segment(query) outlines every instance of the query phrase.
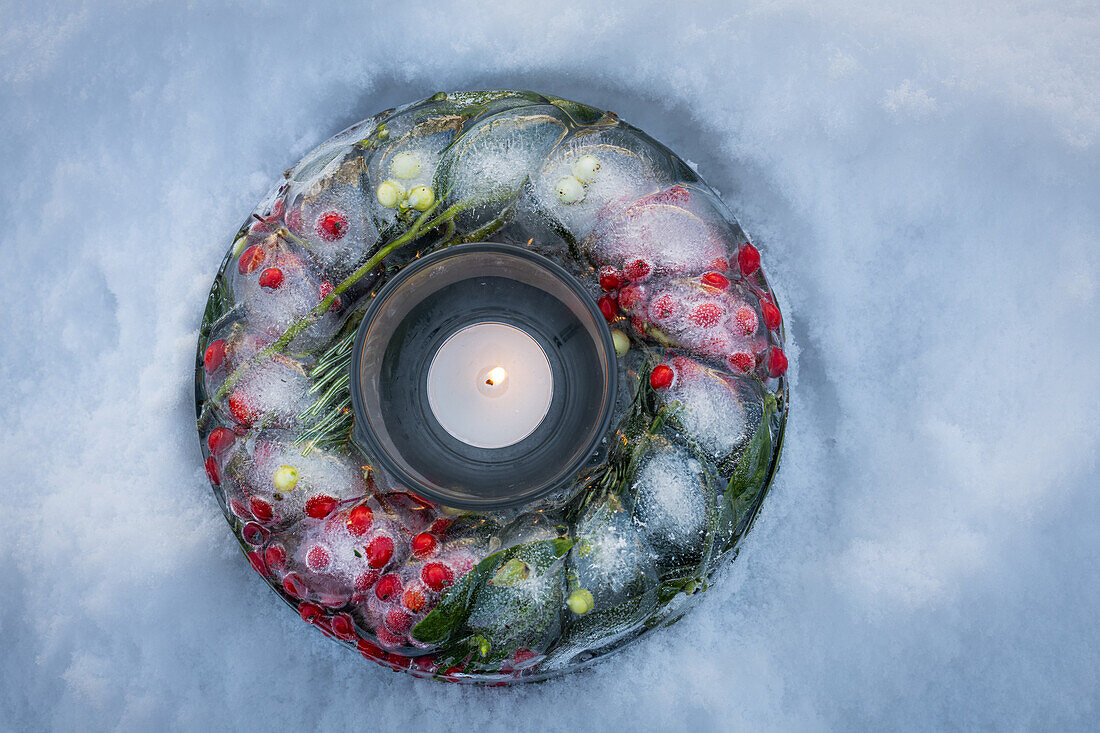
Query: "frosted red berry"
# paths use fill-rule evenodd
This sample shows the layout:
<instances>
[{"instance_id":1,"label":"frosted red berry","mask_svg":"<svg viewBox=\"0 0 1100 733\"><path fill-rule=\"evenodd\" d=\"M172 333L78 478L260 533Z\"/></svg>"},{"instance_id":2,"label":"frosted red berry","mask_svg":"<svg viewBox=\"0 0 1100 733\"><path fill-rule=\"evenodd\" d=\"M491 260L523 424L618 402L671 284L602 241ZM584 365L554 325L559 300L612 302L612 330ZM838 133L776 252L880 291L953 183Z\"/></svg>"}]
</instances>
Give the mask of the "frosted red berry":
<instances>
[{"instance_id":1,"label":"frosted red berry","mask_svg":"<svg viewBox=\"0 0 1100 733\"><path fill-rule=\"evenodd\" d=\"M209 482L216 486L220 485L220 474L218 466L213 456L209 456L204 462L204 466Z\"/></svg>"},{"instance_id":2,"label":"frosted red berry","mask_svg":"<svg viewBox=\"0 0 1100 733\"><path fill-rule=\"evenodd\" d=\"M625 283L623 273L611 266L605 266L600 269L599 274L599 283L602 289L609 292L619 289Z\"/></svg>"},{"instance_id":3,"label":"frosted red berry","mask_svg":"<svg viewBox=\"0 0 1100 733\"><path fill-rule=\"evenodd\" d=\"M333 634L338 638L348 641L355 640L357 636L355 629L354 621L350 615L346 613L338 613L333 616L330 623Z\"/></svg>"},{"instance_id":4,"label":"frosted red berry","mask_svg":"<svg viewBox=\"0 0 1100 733\"><path fill-rule=\"evenodd\" d=\"M651 265L645 259L639 259L629 263L624 267L623 272L626 278L636 282L644 280L649 277L652 271Z\"/></svg>"},{"instance_id":5,"label":"frosted red berry","mask_svg":"<svg viewBox=\"0 0 1100 733\"><path fill-rule=\"evenodd\" d=\"M421 580L432 590L438 592L454 583L454 572L450 567L442 563L436 562L429 562L424 565L421 570Z\"/></svg>"},{"instance_id":6,"label":"frosted red berry","mask_svg":"<svg viewBox=\"0 0 1100 733\"><path fill-rule=\"evenodd\" d=\"M732 368L743 373L747 373L755 366L755 358L753 354L744 351L740 351L732 354L726 359Z\"/></svg>"},{"instance_id":7,"label":"frosted red berry","mask_svg":"<svg viewBox=\"0 0 1100 733\"><path fill-rule=\"evenodd\" d=\"M664 364L660 364L653 368L650 374L649 380L652 388L656 390L662 390L667 388L672 384L674 377L674 373L671 367Z\"/></svg>"},{"instance_id":8,"label":"frosted red berry","mask_svg":"<svg viewBox=\"0 0 1100 733\"><path fill-rule=\"evenodd\" d=\"M348 532L353 536L359 537L365 535L369 529L373 521L373 512L369 506L362 504L355 507L349 512L346 522Z\"/></svg>"},{"instance_id":9,"label":"frosted red berry","mask_svg":"<svg viewBox=\"0 0 1100 733\"><path fill-rule=\"evenodd\" d=\"M304 599L308 593L308 589L301 577L296 573L288 573L283 579L282 585L287 594L295 598Z\"/></svg>"},{"instance_id":10,"label":"frosted red berry","mask_svg":"<svg viewBox=\"0 0 1100 733\"><path fill-rule=\"evenodd\" d=\"M383 536L377 536L366 546L366 557L370 566L374 568L382 568L389 562L393 555L394 547L394 543L389 537Z\"/></svg>"},{"instance_id":11,"label":"frosted red berry","mask_svg":"<svg viewBox=\"0 0 1100 733\"><path fill-rule=\"evenodd\" d=\"M412 624L412 616L404 611L395 609L388 612L385 617L386 626L392 631L399 634L408 631Z\"/></svg>"},{"instance_id":12,"label":"frosted red berry","mask_svg":"<svg viewBox=\"0 0 1100 733\"><path fill-rule=\"evenodd\" d=\"M404 646L405 641L403 636L395 634L383 625L379 625L375 630L375 635L379 643L386 648L394 648ZM388 653L383 653L381 659L385 661L387 665L396 670L402 668L404 658L399 655Z\"/></svg>"},{"instance_id":13,"label":"frosted red berry","mask_svg":"<svg viewBox=\"0 0 1100 733\"><path fill-rule=\"evenodd\" d=\"M274 544L266 548L264 555L267 565L274 569L281 569L285 566L286 558L286 552L284 547L280 544Z\"/></svg>"},{"instance_id":14,"label":"frosted red berry","mask_svg":"<svg viewBox=\"0 0 1100 733\"><path fill-rule=\"evenodd\" d=\"M618 306L614 297L608 294L603 296L598 299L597 304L600 311L608 322L614 321L618 314Z\"/></svg>"},{"instance_id":15,"label":"frosted red berry","mask_svg":"<svg viewBox=\"0 0 1100 733\"><path fill-rule=\"evenodd\" d=\"M204 353L204 368L208 374L212 374L223 364L226 354L226 341L219 339L210 343Z\"/></svg>"},{"instance_id":16,"label":"frosted red berry","mask_svg":"<svg viewBox=\"0 0 1100 733\"><path fill-rule=\"evenodd\" d=\"M257 416L255 406L251 397L240 389L236 389L229 395L228 402L228 406L232 415L237 422L245 426L251 426Z\"/></svg>"},{"instance_id":17,"label":"frosted red berry","mask_svg":"<svg viewBox=\"0 0 1100 733\"><path fill-rule=\"evenodd\" d=\"M404 607L414 612L419 612L426 606L427 598L421 587L415 586L411 586L405 589L402 598L402 603Z\"/></svg>"},{"instance_id":18,"label":"frosted red berry","mask_svg":"<svg viewBox=\"0 0 1100 733\"><path fill-rule=\"evenodd\" d=\"M348 229L348 221L346 216L342 212L336 211L329 211L324 213L318 218L317 225L317 231L320 237L325 241L331 242L339 240L345 235Z\"/></svg>"},{"instance_id":19,"label":"frosted red berry","mask_svg":"<svg viewBox=\"0 0 1100 733\"><path fill-rule=\"evenodd\" d=\"M761 300L761 308L766 328L771 331L775 331L779 329L782 319L780 310L772 303L766 300Z\"/></svg>"},{"instance_id":20,"label":"frosted red berry","mask_svg":"<svg viewBox=\"0 0 1100 733\"><path fill-rule=\"evenodd\" d=\"M422 559L430 556L436 552L439 546L438 540L429 532L421 532L413 537L411 544L412 553L417 558Z\"/></svg>"},{"instance_id":21,"label":"frosted red berry","mask_svg":"<svg viewBox=\"0 0 1100 733\"><path fill-rule=\"evenodd\" d=\"M262 265L266 258L266 253L262 247L258 245L252 245L244 250L240 256L238 263L238 270L240 274L244 275L252 273Z\"/></svg>"},{"instance_id":22,"label":"frosted red berry","mask_svg":"<svg viewBox=\"0 0 1100 733\"><path fill-rule=\"evenodd\" d=\"M628 284L619 291L618 298L618 303L619 307L625 310L632 310L640 303L644 296L645 291L643 286Z\"/></svg>"},{"instance_id":23,"label":"frosted red berry","mask_svg":"<svg viewBox=\"0 0 1100 733\"><path fill-rule=\"evenodd\" d=\"M266 500L256 497L250 498L249 507L252 514L259 522L268 522L273 519L274 513L272 506Z\"/></svg>"},{"instance_id":24,"label":"frosted red berry","mask_svg":"<svg viewBox=\"0 0 1100 733\"><path fill-rule=\"evenodd\" d=\"M702 276L701 281L704 285L721 290L727 289L730 285L730 280L724 275L718 272L709 272Z\"/></svg>"},{"instance_id":25,"label":"frosted red berry","mask_svg":"<svg viewBox=\"0 0 1100 733\"><path fill-rule=\"evenodd\" d=\"M328 495L321 494L310 497L307 501L305 507L305 512L309 517L317 519L322 519L326 517L336 509L337 503L336 499Z\"/></svg>"},{"instance_id":26,"label":"frosted red berry","mask_svg":"<svg viewBox=\"0 0 1100 733\"><path fill-rule=\"evenodd\" d=\"M741 246L737 256L738 264L743 275L751 275L759 269L761 260L759 251L752 245L747 243Z\"/></svg>"},{"instance_id":27,"label":"frosted red berry","mask_svg":"<svg viewBox=\"0 0 1100 733\"><path fill-rule=\"evenodd\" d=\"M254 546L260 546L267 540L271 533L256 522L248 522L242 526L241 534L245 541Z\"/></svg>"},{"instance_id":28,"label":"frosted red berry","mask_svg":"<svg viewBox=\"0 0 1100 733\"><path fill-rule=\"evenodd\" d=\"M750 335L756 331L758 323L758 319L754 310L747 306L741 306L735 311L734 318L734 323L738 334L744 336Z\"/></svg>"},{"instance_id":29,"label":"frosted red berry","mask_svg":"<svg viewBox=\"0 0 1100 733\"><path fill-rule=\"evenodd\" d=\"M314 603L304 602L299 605L299 612L302 619L308 623L315 624L323 615L323 610Z\"/></svg>"},{"instance_id":30,"label":"frosted red berry","mask_svg":"<svg viewBox=\"0 0 1100 733\"><path fill-rule=\"evenodd\" d=\"M402 581L398 575L391 573L381 577L375 585L375 593L377 598L382 601L387 601L399 595L402 591Z\"/></svg>"},{"instance_id":31,"label":"frosted red berry","mask_svg":"<svg viewBox=\"0 0 1100 733\"><path fill-rule=\"evenodd\" d=\"M719 303L711 302L704 302L694 307L689 314L688 318L695 324L701 327L706 328L714 327L720 323L725 313L724 308Z\"/></svg>"},{"instance_id":32,"label":"frosted red berry","mask_svg":"<svg viewBox=\"0 0 1100 733\"><path fill-rule=\"evenodd\" d=\"M217 427L208 436L207 443L210 453L216 456L220 456L223 452L231 446L235 440L236 436L232 430L224 427Z\"/></svg>"},{"instance_id":33,"label":"frosted red berry","mask_svg":"<svg viewBox=\"0 0 1100 733\"><path fill-rule=\"evenodd\" d=\"M282 269L275 267L271 267L262 271L258 281L260 286L266 289L275 290L281 287L284 281L284 275Z\"/></svg>"},{"instance_id":34,"label":"frosted red berry","mask_svg":"<svg viewBox=\"0 0 1100 733\"><path fill-rule=\"evenodd\" d=\"M649 314L651 319L658 322L668 320L674 316L678 308L678 302L670 293L664 293L654 298L651 302L649 308Z\"/></svg>"},{"instance_id":35,"label":"frosted red berry","mask_svg":"<svg viewBox=\"0 0 1100 733\"><path fill-rule=\"evenodd\" d=\"M372 587L377 581L380 576L379 570L372 569L358 574L354 580L354 586L357 591L365 591Z\"/></svg>"},{"instance_id":36,"label":"frosted red berry","mask_svg":"<svg viewBox=\"0 0 1100 733\"><path fill-rule=\"evenodd\" d=\"M327 568L331 563L332 558L328 548L322 545L315 545L307 551L306 564L309 569L315 572L319 572Z\"/></svg>"},{"instance_id":37,"label":"frosted red berry","mask_svg":"<svg viewBox=\"0 0 1100 733\"><path fill-rule=\"evenodd\" d=\"M788 367L788 360L781 348L774 347L770 349L767 359L767 364L768 372L771 377L778 377L784 373Z\"/></svg>"}]
</instances>

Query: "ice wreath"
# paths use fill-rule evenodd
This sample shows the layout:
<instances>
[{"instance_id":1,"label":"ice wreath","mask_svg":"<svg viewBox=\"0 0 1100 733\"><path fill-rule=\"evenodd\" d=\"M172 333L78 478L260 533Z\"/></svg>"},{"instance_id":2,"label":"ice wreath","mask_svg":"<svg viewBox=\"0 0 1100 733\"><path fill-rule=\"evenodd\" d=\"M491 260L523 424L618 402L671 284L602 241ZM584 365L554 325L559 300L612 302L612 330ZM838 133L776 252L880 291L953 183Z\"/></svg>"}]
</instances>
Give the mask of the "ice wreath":
<instances>
[{"instance_id":1,"label":"ice wreath","mask_svg":"<svg viewBox=\"0 0 1100 733\"><path fill-rule=\"evenodd\" d=\"M680 157L612 113L536 92L507 90L444 94L378 114L334 136L289 169L238 230L213 284L201 324L196 381L198 426L207 476L238 541L253 567L306 622L370 660L421 676L464 682L531 681L577 668L679 618L735 553L759 509L777 468L788 404L783 319L754 247L718 195ZM355 417L349 392L349 362L355 332L378 289L417 257L454 245L486 240L528 250L555 261L582 283L612 330L619 388L603 460L580 471L566 489L522 508L478 513L437 505L399 484L352 437Z\"/></svg>"}]
</instances>

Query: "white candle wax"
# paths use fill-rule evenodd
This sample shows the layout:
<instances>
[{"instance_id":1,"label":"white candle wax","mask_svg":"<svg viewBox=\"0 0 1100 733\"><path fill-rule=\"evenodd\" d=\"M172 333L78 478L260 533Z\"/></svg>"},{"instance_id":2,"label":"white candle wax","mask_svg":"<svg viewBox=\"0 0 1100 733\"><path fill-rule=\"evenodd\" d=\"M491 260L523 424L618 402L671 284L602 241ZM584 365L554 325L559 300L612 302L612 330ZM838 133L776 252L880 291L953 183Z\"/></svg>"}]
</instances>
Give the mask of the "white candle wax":
<instances>
[{"instance_id":1,"label":"white candle wax","mask_svg":"<svg viewBox=\"0 0 1100 733\"><path fill-rule=\"evenodd\" d=\"M448 338L435 355L428 371L427 388L429 404L435 417L443 428L458 440L480 448L502 448L519 442L535 430L547 414L553 396L553 381L549 360L540 345L525 331L503 323L485 322L465 327Z\"/></svg>"}]
</instances>

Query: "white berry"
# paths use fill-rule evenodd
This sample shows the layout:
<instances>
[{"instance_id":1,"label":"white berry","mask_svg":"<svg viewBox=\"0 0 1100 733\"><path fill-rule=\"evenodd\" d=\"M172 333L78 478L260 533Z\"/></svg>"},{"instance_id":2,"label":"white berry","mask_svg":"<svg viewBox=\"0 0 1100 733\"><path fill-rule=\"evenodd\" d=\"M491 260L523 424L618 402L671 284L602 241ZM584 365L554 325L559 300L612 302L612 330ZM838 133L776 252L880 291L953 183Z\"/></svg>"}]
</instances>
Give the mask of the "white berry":
<instances>
[{"instance_id":1,"label":"white berry","mask_svg":"<svg viewBox=\"0 0 1100 733\"><path fill-rule=\"evenodd\" d=\"M419 211L426 211L434 202L435 198L432 189L426 186L416 186L410 192L407 201L407 205Z\"/></svg>"},{"instance_id":2,"label":"white berry","mask_svg":"<svg viewBox=\"0 0 1100 733\"><path fill-rule=\"evenodd\" d=\"M391 161L390 169L393 175L401 179L408 180L416 178L421 173L421 162L419 158L416 154L405 151L396 154Z\"/></svg>"},{"instance_id":3,"label":"white berry","mask_svg":"<svg viewBox=\"0 0 1100 733\"><path fill-rule=\"evenodd\" d=\"M618 356L623 356L630 350L630 341L628 336L621 330L616 329L611 331L615 351Z\"/></svg>"},{"instance_id":4,"label":"white berry","mask_svg":"<svg viewBox=\"0 0 1100 733\"><path fill-rule=\"evenodd\" d=\"M282 465L274 472L273 482L276 489L281 492L290 492L295 488L298 482L298 472L295 467L288 465Z\"/></svg>"},{"instance_id":5,"label":"white berry","mask_svg":"<svg viewBox=\"0 0 1100 733\"><path fill-rule=\"evenodd\" d=\"M392 208L398 205L405 197L405 190L398 182L391 180L386 180L377 188L376 195L378 201L383 207Z\"/></svg>"},{"instance_id":6,"label":"white berry","mask_svg":"<svg viewBox=\"0 0 1100 733\"><path fill-rule=\"evenodd\" d=\"M575 177L571 176L561 178L557 183L556 190L557 197L560 202L567 205L576 203L582 200L585 194L584 188L581 182Z\"/></svg>"},{"instance_id":7,"label":"white berry","mask_svg":"<svg viewBox=\"0 0 1100 733\"><path fill-rule=\"evenodd\" d=\"M591 183L596 177L601 167L601 163L597 157L591 154L586 154L579 157L572 165L572 172L575 178L584 183Z\"/></svg>"}]
</instances>

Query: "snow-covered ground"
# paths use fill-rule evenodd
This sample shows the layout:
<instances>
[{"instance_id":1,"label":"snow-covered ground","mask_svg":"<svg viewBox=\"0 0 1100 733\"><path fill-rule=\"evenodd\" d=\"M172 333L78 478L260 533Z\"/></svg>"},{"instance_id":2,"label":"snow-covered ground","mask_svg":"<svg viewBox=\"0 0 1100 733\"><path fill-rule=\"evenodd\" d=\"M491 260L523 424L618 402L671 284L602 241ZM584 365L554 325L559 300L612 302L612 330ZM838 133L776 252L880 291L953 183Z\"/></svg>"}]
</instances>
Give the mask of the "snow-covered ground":
<instances>
[{"instance_id":1,"label":"snow-covered ground","mask_svg":"<svg viewBox=\"0 0 1100 733\"><path fill-rule=\"evenodd\" d=\"M661 3L386 3L367 10L298 2L254 10L205 4L43 4L0 2L0 255L0 509L0 717L11 730L259 730L748 729L1090 729L1100 714L1100 500L1096 450L1100 441L1100 15L1094 2L887 2L870 11L844 0ZM756 237L790 325L794 395L782 472L738 561L689 618L585 673L521 689L472 689L422 682L381 669L326 641L289 612L241 559L201 470L191 399L197 327L210 281L239 220L283 169L315 144L367 114L444 89L525 86L611 108L698 164Z\"/></svg>"}]
</instances>

